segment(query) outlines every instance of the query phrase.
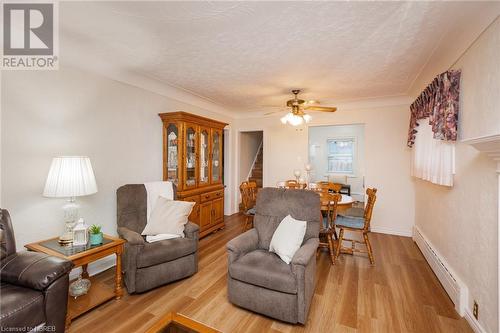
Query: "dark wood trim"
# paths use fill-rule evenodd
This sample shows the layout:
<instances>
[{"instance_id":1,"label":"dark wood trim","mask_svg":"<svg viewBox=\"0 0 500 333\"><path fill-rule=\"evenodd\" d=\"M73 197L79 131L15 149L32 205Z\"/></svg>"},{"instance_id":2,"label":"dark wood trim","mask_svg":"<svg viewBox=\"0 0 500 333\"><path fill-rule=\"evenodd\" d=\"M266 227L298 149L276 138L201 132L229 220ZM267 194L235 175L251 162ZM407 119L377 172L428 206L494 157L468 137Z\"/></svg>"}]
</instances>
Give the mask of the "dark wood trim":
<instances>
[{"instance_id":1,"label":"dark wood trim","mask_svg":"<svg viewBox=\"0 0 500 333\"><path fill-rule=\"evenodd\" d=\"M227 123L196 115L187 112L181 111L161 113L159 115L163 121L171 122L174 121L193 122L203 126L220 128L221 129L228 125Z\"/></svg>"}]
</instances>

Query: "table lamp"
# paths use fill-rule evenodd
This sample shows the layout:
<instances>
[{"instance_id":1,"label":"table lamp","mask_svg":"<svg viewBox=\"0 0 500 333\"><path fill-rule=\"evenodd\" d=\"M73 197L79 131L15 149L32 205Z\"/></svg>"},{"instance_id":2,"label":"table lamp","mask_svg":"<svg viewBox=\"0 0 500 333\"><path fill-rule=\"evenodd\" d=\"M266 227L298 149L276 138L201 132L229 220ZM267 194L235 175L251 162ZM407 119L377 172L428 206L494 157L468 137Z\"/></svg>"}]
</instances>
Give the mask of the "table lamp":
<instances>
[{"instance_id":1,"label":"table lamp","mask_svg":"<svg viewBox=\"0 0 500 333\"><path fill-rule=\"evenodd\" d=\"M73 238L73 229L79 218L78 213L78 205L75 200L76 197L89 195L97 192L97 187L91 163L89 158L84 156L63 156L53 158L43 193L44 197L67 198L67 203L63 206L65 226L65 232L60 238L61 241L71 242Z\"/></svg>"}]
</instances>

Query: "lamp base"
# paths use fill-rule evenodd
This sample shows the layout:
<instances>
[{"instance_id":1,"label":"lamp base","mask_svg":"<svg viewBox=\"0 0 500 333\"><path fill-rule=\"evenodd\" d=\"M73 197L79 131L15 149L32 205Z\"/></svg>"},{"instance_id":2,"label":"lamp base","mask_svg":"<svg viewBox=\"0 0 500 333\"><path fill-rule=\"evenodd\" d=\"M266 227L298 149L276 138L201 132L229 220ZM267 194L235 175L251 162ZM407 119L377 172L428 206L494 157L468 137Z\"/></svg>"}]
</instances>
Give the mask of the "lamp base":
<instances>
[{"instance_id":1,"label":"lamp base","mask_svg":"<svg viewBox=\"0 0 500 333\"><path fill-rule=\"evenodd\" d=\"M70 197L62 208L64 213L65 229L64 234L59 238L60 242L64 242L73 241L73 230L78 220L79 214L79 205L75 201L75 197Z\"/></svg>"}]
</instances>

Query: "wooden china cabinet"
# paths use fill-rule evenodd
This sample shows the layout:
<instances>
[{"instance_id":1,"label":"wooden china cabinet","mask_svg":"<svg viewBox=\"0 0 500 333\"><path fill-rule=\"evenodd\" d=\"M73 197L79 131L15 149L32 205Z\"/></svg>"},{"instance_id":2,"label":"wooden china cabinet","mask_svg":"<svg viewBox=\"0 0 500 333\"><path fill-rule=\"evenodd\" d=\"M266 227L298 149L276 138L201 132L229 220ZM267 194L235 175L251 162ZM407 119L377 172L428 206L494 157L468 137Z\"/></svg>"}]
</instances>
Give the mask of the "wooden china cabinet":
<instances>
[{"instance_id":1,"label":"wooden china cabinet","mask_svg":"<svg viewBox=\"0 0 500 333\"><path fill-rule=\"evenodd\" d=\"M200 226L200 238L214 231L224 227L224 186L222 181L223 169L223 128L228 124L184 112L160 113L163 124L163 179L171 181L177 185L177 198L180 200L196 202L189 219Z\"/></svg>"}]
</instances>

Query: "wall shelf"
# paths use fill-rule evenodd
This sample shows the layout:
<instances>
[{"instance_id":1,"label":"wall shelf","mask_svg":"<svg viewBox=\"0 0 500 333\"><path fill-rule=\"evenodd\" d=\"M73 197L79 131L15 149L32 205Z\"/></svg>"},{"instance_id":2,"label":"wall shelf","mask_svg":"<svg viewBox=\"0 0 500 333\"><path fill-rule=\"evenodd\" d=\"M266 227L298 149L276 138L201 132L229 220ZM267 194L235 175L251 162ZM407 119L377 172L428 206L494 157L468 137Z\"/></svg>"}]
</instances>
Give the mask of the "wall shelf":
<instances>
[{"instance_id":1,"label":"wall shelf","mask_svg":"<svg viewBox=\"0 0 500 333\"><path fill-rule=\"evenodd\" d=\"M470 145L479 151L485 153L495 161L497 162L497 173L500 173L500 134L491 135L475 138L462 140L461 142Z\"/></svg>"}]
</instances>

